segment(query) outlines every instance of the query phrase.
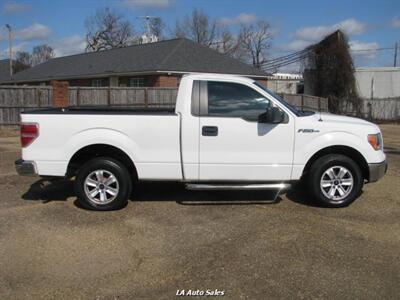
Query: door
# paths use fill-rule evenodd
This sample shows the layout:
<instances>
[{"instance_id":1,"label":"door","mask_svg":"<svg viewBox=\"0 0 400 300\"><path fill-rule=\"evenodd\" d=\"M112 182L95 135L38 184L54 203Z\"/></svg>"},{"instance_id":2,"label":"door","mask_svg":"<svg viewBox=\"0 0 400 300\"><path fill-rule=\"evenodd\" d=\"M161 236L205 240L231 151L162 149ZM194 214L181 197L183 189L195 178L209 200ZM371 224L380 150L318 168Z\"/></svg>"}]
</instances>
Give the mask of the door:
<instances>
[{"instance_id":1,"label":"door","mask_svg":"<svg viewBox=\"0 0 400 300\"><path fill-rule=\"evenodd\" d=\"M251 87L245 84L219 81L207 81L205 91L202 112L200 116L199 170L199 180L264 181L289 180L291 175L294 143L294 117L285 112L285 122L277 124L270 124L258 122L260 114L265 113L268 105L279 106L271 100Z\"/></svg>"}]
</instances>

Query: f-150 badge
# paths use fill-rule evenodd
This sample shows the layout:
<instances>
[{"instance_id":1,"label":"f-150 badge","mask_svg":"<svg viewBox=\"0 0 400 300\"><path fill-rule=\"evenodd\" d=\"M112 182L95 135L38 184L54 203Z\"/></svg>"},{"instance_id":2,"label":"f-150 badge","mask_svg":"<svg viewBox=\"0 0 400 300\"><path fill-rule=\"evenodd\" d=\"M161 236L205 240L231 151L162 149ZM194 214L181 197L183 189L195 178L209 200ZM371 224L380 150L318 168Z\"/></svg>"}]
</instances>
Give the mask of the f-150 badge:
<instances>
[{"instance_id":1,"label":"f-150 badge","mask_svg":"<svg viewBox=\"0 0 400 300\"><path fill-rule=\"evenodd\" d=\"M300 129L299 128L298 133L302 132L303 133L315 133L319 132L319 130L311 129Z\"/></svg>"}]
</instances>

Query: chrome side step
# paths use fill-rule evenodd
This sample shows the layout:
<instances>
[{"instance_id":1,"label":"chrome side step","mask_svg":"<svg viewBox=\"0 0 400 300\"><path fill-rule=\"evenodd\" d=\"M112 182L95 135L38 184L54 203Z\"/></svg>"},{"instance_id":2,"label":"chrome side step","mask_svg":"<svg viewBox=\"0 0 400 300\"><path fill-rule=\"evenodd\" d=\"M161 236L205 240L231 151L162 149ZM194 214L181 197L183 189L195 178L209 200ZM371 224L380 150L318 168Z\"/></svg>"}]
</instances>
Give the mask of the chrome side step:
<instances>
[{"instance_id":1,"label":"chrome side step","mask_svg":"<svg viewBox=\"0 0 400 300\"><path fill-rule=\"evenodd\" d=\"M186 189L191 190L268 190L275 189L282 190L290 188L290 184L284 183L259 184L203 184L199 183L193 184L190 183L186 184Z\"/></svg>"}]
</instances>

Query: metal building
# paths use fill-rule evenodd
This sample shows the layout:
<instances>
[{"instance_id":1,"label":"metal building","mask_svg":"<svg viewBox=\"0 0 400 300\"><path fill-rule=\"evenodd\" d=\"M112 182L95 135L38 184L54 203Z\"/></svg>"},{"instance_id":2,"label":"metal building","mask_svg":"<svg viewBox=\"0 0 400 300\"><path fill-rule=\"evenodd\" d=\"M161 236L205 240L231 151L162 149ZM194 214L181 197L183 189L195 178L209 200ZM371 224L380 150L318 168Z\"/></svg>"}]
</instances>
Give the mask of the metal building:
<instances>
[{"instance_id":1,"label":"metal building","mask_svg":"<svg viewBox=\"0 0 400 300\"><path fill-rule=\"evenodd\" d=\"M400 67L365 67L361 68L356 68L355 73L356 83L360 97L364 99L379 99L396 98L400 97Z\"/></svg>"}]
</instances>

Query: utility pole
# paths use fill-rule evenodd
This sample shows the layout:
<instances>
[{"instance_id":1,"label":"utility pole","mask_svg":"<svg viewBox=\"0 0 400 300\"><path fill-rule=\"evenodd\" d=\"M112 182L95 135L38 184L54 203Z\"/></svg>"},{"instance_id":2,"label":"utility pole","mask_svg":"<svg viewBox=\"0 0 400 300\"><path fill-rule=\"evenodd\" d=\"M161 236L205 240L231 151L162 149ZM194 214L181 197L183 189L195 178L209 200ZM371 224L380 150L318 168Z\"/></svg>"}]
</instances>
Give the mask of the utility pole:
<instances>
[{"instance_id":1,"label":"utility pole","mask_svg":"<svg viewBox=\"0 0 400 300\"><path fill-rule=\"evenodd\" d=\"M6 24L7 30L8 28L9 48L9 70L10 76L11 78L13 74L12 61L12 33L11 26L8 24Z\"/></svg>"},{"instance_id":2,"label":"utility pole","mask_svg":"<svg viewBox=\"0 0 400 300\"><path fill-rule=\"evenodd\" d=\"M397 54L398 48L398 44L396 41L395 46L394 61L394 67L396 67L397 63Z\"/></svg>"}]
</instances>

